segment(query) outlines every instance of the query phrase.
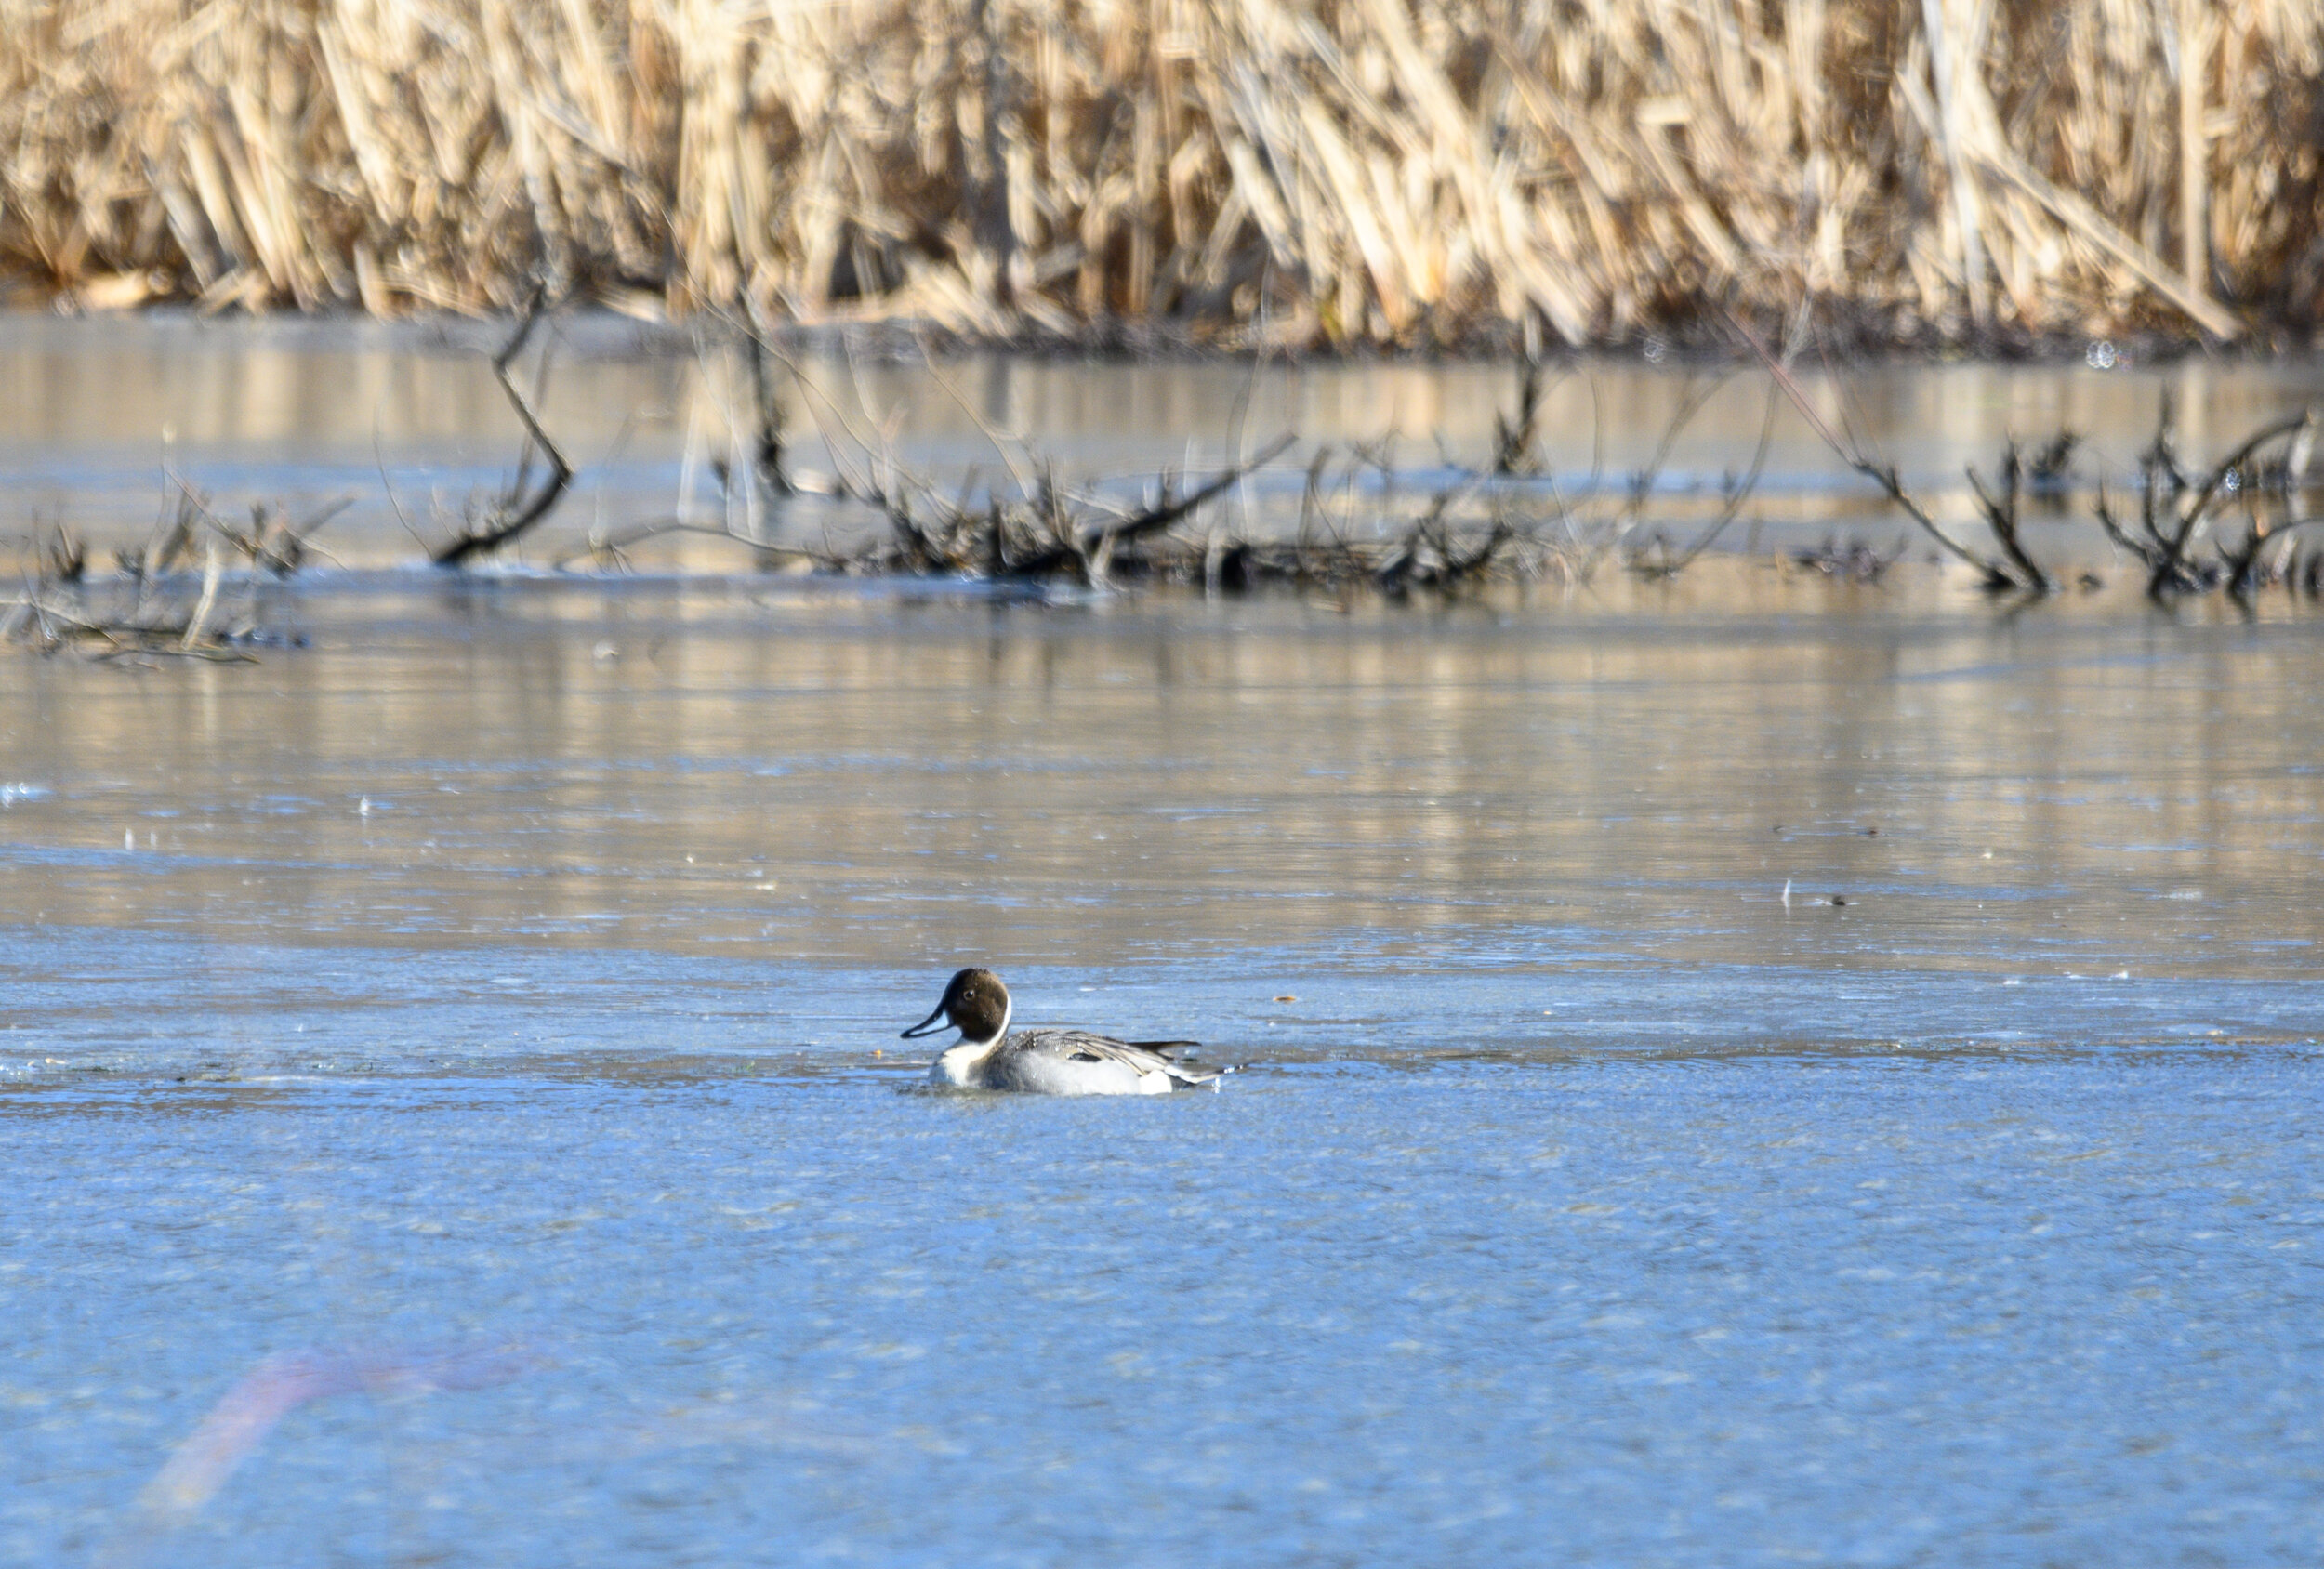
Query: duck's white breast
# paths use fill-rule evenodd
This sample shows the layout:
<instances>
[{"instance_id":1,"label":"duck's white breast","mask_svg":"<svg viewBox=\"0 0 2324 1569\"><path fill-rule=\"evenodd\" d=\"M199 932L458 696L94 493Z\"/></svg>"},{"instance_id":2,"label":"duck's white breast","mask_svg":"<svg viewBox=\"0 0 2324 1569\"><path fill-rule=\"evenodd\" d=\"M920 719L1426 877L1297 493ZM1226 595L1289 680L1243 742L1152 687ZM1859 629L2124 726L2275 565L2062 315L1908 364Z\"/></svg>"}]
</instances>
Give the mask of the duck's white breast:
<instances>
[{"instance_id":1,"label":"duck's white breast","mask_svg":"<svg viewBox=\"0 0 2324 1569\"><path fill-rule=\"evenodd\" d=\"M930 1066L930 1084L957 1088L993 1088L986 1074L995 1048L994 1043L960 1043L942 1052Z\"/></svg>"}]
</instances>

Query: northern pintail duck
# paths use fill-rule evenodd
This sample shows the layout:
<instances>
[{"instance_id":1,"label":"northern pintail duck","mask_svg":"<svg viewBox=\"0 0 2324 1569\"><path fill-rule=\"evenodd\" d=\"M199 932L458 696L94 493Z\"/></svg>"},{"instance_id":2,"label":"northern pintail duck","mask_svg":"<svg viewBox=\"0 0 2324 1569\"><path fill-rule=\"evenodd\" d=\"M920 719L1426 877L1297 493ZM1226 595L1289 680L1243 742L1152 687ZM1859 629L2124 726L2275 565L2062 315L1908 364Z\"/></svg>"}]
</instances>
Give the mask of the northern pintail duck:
<instances>
[{"instance_id":1,"label":"northern pintail duck","mask_svg":"<svg viewBox=\"0 0 2324 1569\"><path fill-rule=\"evenodd\" d=\"M908 1039L932 1034L950 1024L962 1032L958 1042L942 1052L931 1066L930 1081L932 1085L1057 1095L1119 1095L1168 1093L1180 1088L1213 1088L1225 1069L1190 1066L1174 1061L1172 1053L1200 1044L1190 1041L1128 1042L1073 1028L1037 1028L1008 1033L1012 1002L1004 982L991 970L971 967L956 973L933 1013L901 1035Z\"/></svg>"}]
</instances>

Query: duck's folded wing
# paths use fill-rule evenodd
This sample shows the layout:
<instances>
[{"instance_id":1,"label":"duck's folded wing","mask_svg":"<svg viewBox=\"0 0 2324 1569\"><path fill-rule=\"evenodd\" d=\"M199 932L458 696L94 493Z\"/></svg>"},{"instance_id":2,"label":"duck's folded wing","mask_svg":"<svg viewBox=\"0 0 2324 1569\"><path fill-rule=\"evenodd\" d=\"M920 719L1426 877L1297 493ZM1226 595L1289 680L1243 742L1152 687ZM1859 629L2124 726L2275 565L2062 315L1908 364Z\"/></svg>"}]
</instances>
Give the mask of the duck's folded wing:
<instances>
[{"instance_id":1,"label":"duck's folded wing","mask_svg":"<svg viewBox=\"0 0 2324 1569\"><path fill-rule=\"evenodd\" d=\"M1167 1058L1174 1057L1179 1051L1199 1049L1201 1042L1190 1040L1161 1040L1157 1041L1138 1041L1118 1043L1141 1050L1146 1051Z\"/></svg>"},{"instance_id":2,"label":"duck's folded wing","mask_svg":"<svg viewBox=\"0 0 2324 1569\"><path fill-rule=\"evenodd\" d=\"M1077 1030L1046 1030L1028 1033L1024 1048L1068 1061L1109 1061L1121 1063L1141 1074L1161 1073L1184 1083L1204 1083L1218 1076L1219 1070L1200 1068L1174 1061L1170 1053L1200 1045L1191 1041L1129 1042Z\"/></svg>"}]
</instances>

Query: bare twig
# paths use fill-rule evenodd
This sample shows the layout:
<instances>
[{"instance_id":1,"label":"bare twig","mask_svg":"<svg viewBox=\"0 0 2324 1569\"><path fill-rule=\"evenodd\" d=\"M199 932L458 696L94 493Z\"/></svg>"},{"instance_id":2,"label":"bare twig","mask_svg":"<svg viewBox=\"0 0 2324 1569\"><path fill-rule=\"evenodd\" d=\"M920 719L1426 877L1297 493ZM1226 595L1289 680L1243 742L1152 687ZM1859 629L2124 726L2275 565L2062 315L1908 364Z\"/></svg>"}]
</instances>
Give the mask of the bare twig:
<instances>
[{"instance_id":1,"label":"bare twig","mask_svg":"<svg viewBox=\"0 0 2324 1569\"><path fill-rule=\"evenodd\" d=\"M1834 433L1785 367L1765 348L1740 319L1729 313L1728 322L1760 359L1794 406L1828 448L1856 472L1877 483L1891 501L1948 553L1981 573L1987 588L2033 587L2032 581L2020 582L2001 562L1971 550L1939 525L1922 504L1905 488L1895 466L1875 461L1854 439L1843 441Z\"/></svg>"},{"instance_id":2,"label":"bare twig","mask_svg":"<svg viewBox=\"0 0 2324 1569\"><path fill-rule=\"evenodd\" d=\"M1988 526L2001 548L2020 587L2035 595L2049 595L2055 587L2048 573L2027 552L2019 536L2018 515L2023 488L2023 466L2017 443L2013 440L2006 442L2001 466L2002 489L1999 496L1990 492L1973 464L1965 471Z\"/></svg>"},{"instance_id":3,"label":"bare twig","mask_svg":"<svg viewBox=\"0 0 2324 1569\"><path fill-rule=\"evenodd\" d=\"M2133 535L2122 527L2113 513L2109 494L2103 481L2098 486L2093 504L2093 515L2112 543L2134 556L2151 571L2161 563L2164 547L2149 540Z\"/></svg>"},{"instance_id":4,"label":"bare twig","mask_svg":"<svg viewBox=\"0 0 2324 1569\"><path fill-rule=\"evenodd\" d=\"M1652 576L1675 577L1702 555L1729 527L1756 489L1772 445L1776 416L1779 405L1777 389L1771 384L1764 402L1762 428L1750 467L1739 479L1731 477L1726 486L1721 516L1684 552L1647 570L1635 561L1631 564Z\"/></svg>"},{"instance_id":5,"label":"bare twig","mask_svg":"<svg viewBox=\"0 0 2324 1569\"><path fill-rule=\"evenodd\" d=\"M546 289L535 286L522 322L492 362L495 376L527 433L515 478L485 519L430 553L434 565L456 568L513 542L543 521L561 501L574 476L561 450L541 424L532 402L511 377L509 367L547 312ZM547 458L550 472L528 498L524 493L530 481L531 460L535 448Z\"/></svg>"},{"instance_id":6,"label":"bare twig","mask_svg":"<svg viewBox=\"0 0 2324 1569\"><path fill-rule=\"evenodd\" d=\"M1092 533L1091 538L1109 538L1116 545L1132 541L1171 526L1238 483L1288 449L1296 439L1293 433L1284 432L1252 456L1224 470L1202 486L1175 500L1165 497L1155 505L1116 522L1101 525Z\"/></svg>"},{"instance_id":7,"label":"bare twig","mask_svg":"<svg viewBox=\"0 0 2324 1569\"><path fill-rule=\"evenodd\" d=\"M729 528L664 518L616 533L594 536L583 545L556 559L552 564L559 571L567 571L582 561L594 559L626 565L626 552L643 542L670 535L692 535L722 540L749 548L763 560L789 559L804 561L820 568L836 569L845 564L841 557L797 547L770 546L738 534Z\"/></svg>"},{"instance_id":8,"label":"bare twig","mask_svg":"<svg viewBox=\"0 0 2324 1569\"><path fill-rule=\"evenodd\" d=\"M2149 593L2161 598L2200 586L2187 568L2187 550L2208 522L2212 507L2232 479L2240 484L2251 458L2266 443L2305 428L2315 416L2309 411L2267 425L2244 442L2205 477L2191 506L2179 515L2175 531L2167 538L2161 557L2152 567Z\"/></svg>"}]
</instances>

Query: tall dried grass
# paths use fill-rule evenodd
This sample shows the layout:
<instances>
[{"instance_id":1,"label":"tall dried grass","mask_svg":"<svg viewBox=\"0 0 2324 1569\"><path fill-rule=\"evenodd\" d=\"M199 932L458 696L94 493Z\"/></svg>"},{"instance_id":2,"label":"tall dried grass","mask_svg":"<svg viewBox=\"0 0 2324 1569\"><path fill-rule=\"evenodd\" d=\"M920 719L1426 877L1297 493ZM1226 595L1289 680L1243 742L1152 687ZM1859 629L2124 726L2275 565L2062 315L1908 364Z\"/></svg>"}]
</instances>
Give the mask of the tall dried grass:
<instances>
[{"instance_id":1,"label":"tall dried grass","mask_svg":"<svg viewBox=\"0 0 2324 1569\"><path fill-rule=\"evenodd\" d=\"M0 0L0 272L95 307L189 297L207 307L512 310L535 278L640 311L745 307L770 320L917 316L971 334L1089 336L1146 321L1220 341L1429 343L1522 334L1583 343L1678 329L1728 309L1764 321L1804 297L1868 339L1974 341L2046 335L2310 330L2324 301L2324 9L2299 0Z\"/></svg>"}]
</instances>

